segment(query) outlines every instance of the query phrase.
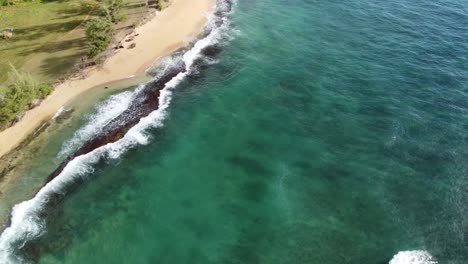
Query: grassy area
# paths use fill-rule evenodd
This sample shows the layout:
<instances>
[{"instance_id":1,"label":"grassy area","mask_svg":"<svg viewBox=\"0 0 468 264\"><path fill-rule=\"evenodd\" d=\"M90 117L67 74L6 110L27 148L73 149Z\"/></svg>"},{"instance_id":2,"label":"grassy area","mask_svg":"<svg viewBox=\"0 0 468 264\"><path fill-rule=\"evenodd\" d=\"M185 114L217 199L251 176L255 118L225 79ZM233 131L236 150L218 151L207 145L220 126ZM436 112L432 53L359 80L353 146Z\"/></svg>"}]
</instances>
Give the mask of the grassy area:
<instances>
[{"instance_id":1,"label":"grassy area","mask_svg":"<svg viewBox=\"0 0 468 264\"><path fill-rule=\"evenodd\" d=\"M27 2L5 7L0 7L0 28L14 27L14 34L12 39L0 40L0 83L4 83L8 77L7 71L10 63L22 71L28 72L41 81L52 83L69 71L79 58L85 54L84 39L84 30L80 26L92 8L92 3L79 0L68 0L70 1Z\"/></svg>"},{"instance_id":2,"label":"grassy area","mask_svg":"<svg viewBox=\"0 0 468 264\"><path fill-rule=\"evenodd\" d=\"M41 0L32 0L30 1L15 1L15 5L0 6L0 30L13 27L13 37L4 39L0 37L0 130L5 127L14 119L29 107L34 99L43 98L49 93L50 85L78 70L77 65L89 52L89 35L88 39L88 46L85 37L86 22L98 16L102 16L103 6L112 11L117 8L121 11L108 13L112 16L111 22L121 21L115 24L110 24L111 32L117 31L115 38L119 39L130 32L148 12L148 7L145 0ZM110 43L111 39L107 39L106 47Z\"/></svg>"},{"instance_id":3,"label":"grassy area","mask_svg":"<svg viewBox=\"0 0 468 264\"><path fill-rule=\"evenodd\" d=\"M74 66L79 62L80 58L87 55L84 23L98 13L98 2L94 0L41 0L27 2L19 2L11 6L0 6L0 29L13 28L15 32L12 39L0 39L0 85L6 82L8 77L7 70L10 63L20 70L29 73L40 81L50 83L54 83L59 79L76 70ZM115 25L117 32L117 37L121 37L122 33L126 34L131 26L136 24L147 14L146 0L125 0L121 13L124 20Z\"/></svg>"}]
</instances>

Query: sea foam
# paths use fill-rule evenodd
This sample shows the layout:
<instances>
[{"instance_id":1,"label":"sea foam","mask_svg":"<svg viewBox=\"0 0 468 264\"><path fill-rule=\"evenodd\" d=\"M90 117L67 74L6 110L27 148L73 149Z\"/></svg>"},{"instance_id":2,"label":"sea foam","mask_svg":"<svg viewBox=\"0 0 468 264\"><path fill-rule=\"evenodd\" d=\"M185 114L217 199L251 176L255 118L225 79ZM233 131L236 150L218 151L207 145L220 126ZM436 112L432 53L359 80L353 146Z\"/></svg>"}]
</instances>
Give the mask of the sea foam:
<instances>
[{"instance_id":1,"label":"sea foam","mask_svg":"<svg viewBox=\"0 0 468 264\"><path fill-rule=\"evenodd\" d=\"M55 119L61 115L64 111L65 110L63 106L59 108L52 118L53 119Z\"/></svg>"},{"instance_id":2,"label":"sea foam","mask_svg":"<svg viewBox=\"0 0 468 264\"><path fill-rule=\"evenodd\" d=\"M67 156L77 149L79 146L99 133L103 127L114 119L128 108L136 93L136 91L133 92L128 91L115 95L111 96L103 102L97 105L95 113L87 117L86 124L76 131L71 139L64 142L58 156L62 158Z\"/></svg>"},{"instance_id":3,"label":"sea foam","mask_svg":"<svg viewBox=\"0 0 468 264\"><path fill-rule=\"evenodd\" d=\"M439 263L426 251L422 250L414 250L412 251L401 251L396 254L389 263L390 264L435 264Z\"/></svg>"}]
</instances>

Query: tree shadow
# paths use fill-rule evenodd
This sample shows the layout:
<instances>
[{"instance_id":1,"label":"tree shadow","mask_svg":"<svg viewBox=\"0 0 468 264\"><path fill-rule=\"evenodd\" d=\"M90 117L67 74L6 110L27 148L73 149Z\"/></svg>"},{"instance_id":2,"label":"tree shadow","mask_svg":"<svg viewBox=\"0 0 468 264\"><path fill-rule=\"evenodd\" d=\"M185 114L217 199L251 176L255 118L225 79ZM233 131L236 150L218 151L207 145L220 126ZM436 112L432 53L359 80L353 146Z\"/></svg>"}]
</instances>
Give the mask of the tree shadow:
<instances>
[{"instance_id":1,"label":"tree shadow","mask_svg":"<svg viewBox=\"0 0 468 264\"><path fill-rule=\"evenodd\" d=\"M70 31L76 27L81 24L82 20L73 20L73 21L58 23L54 23L43 25L39 25L21 28L14 28L14 41L28 41L33 40L39 38L45 34L52 32L57 33L64 33Z\"/></svg>"},{"instance_id":2,"label":"tree shadow","mask_svg":"<svg viewBox=\"0 0 468 264\"><path fill-rule=\"evenodd\" d=\"M31 48L24 50L26 49L21 49L21 54L17 54L23 56L28 56L35 53L54 53L67 50L76 48L85 49L85 43L86 41L84 37L83 38L79 38L67 40L53 42L51 43L46 43L42 45L24 45L23 48L28 46ZM12 47L11 50L15 50L19 47Z\"/></svg>"},{"instance_id":3,"label":"tree shadow","mask_svg":"<svg viewBox=\"0 0 468 264\"><path fill-rule=\"evenodd\" d=\"M84 54L76 53L77 54L72 54L65 56L50 57L43 60L40 66L40 73L49 77L58 79L72 73L75 69L74 66L78 64L80 57Z\"/></svg>"},{"instance_id":4,"label":"tree shadow","mask_svg":"<svg viewBox=\"0 0 468 264\"><path fill-rule=\"evenodd\" d=\"M127 4L125 7L125 9L129 9L142 8L146 6L147 5L143 2L136 2L138 3Z\"/></svg>"},{"instance_id":5,"label":"tree shadow","mask_svg":"<svg viewBox=\"0 0 468 264\"><path fill-rule=\"evenodd\" d=\"M18 49L23 50L25 48L31 48L38 45L34 44L26 44L24 45L11 45L13 46L6 48L8 47L4 47L0 46L0 52L3 51L16 50Z\"/></svg>"},{"instance_id":6,"label":"tree shadow","mask_svg":"<svg viewBox=\"0 0 468 264\"><path fill-rule=\"evenodd\" d=\"M56 13L62 16L61 19L65 19L69 17L86 14L90 12L92 8L92 6L85 5L83 4L84 5L79 5L65 9L59 10Z\"/></svg>"}]
</instances>

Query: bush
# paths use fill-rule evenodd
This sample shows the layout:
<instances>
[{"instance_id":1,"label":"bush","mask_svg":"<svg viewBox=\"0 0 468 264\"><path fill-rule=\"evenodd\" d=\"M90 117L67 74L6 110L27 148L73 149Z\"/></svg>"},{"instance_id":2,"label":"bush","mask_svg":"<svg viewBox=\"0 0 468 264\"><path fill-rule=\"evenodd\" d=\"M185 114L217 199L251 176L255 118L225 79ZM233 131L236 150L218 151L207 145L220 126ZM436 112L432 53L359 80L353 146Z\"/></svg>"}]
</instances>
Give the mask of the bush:
<instances>
[{"instance_id":1,"label":"bush","mask_svg":"<svg viewBox=\"0 0 468 264\"><path fill-rule=\"evenodd\" d=\"M10 78L12 82L7 88L0 88L1 93L0 96L0 128L6 128L11 122L15 120L17 115L27 109L34 99L43 99L51 93L52 89L48 84L40 83L30 75L25 73L21 73L12 66L11 65L10 74Z\"/></svg>"},{"instance_id":2,"label":"bush","mask_svg":"<svg viewBox=\"0 0 468 264\"><path fill-rule=\"evenodd\" d=\"M52 91L53 90L51 86L44 83L42 83L38 85L37 90L37 94L39 98L43 99L49 95Z\"/></svg>"},{"instance_id":3,"label":"bush","mask_svg":"<svg viewBox=\"0 0 468 264\"><path fill-rule=\"evenodd\" d=\"M158 2L157 0L156 9L160 11L164 8L164 4L159 0Z\"/></svg>"},{"instance_id":4,"label":"bush","mask_svg":"<svg viewBox=\"0 0 468 264\"><path fill-rule=\"evenodd\" d=\"M88 52L88 56L92 58L96 57L99 54L107 49L112 40L112 36L114 31L112 24L121 21L125 16L121 14L121 10L124 5L124 0L103 0L100 5L97 11L98 17L91 19L86 25L86 35Z\"/></svg>"},{"instance_id":5,"label":"bush","mask_svg":"<svg viewBox=\"0 0 468 264\"><path fill-rule=\"evenodd\" d=\"M116 23L122 20L125 17L121 14L121 10L124 5L123 0L107 0L101 4L98 10L97 14L102 17L106 18L108 20L113 23Z\"/></svg>"},{"instance_id":6,"label":"bush","mask_svg":"<svg viewBox=\"0 0 468 264\"><path fill-rule=\"evenodd\" d=\"M112 37L114 30L111 23L106 19L98 17L91 20L86 24L86 34L88 53L88 57L94 57L105 50L109 45L111 43Z\"/></svg>"}]
</instances>

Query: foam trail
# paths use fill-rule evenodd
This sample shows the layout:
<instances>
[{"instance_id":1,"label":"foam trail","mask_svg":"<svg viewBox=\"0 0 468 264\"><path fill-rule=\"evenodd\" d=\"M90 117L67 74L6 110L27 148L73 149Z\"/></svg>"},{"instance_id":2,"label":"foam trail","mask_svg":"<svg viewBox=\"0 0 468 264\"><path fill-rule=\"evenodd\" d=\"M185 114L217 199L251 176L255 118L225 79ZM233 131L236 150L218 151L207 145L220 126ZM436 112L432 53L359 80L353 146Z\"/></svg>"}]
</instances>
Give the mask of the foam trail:
<instances>
[{"instance_id":1,"label":"foam trail","mask_svg":"<svg viewBox=\"0 0 468 264\"><path fill-rule=\"evenodd\" d=\"M53 119L55 119L61 115L64 111L65 110L63 106L59 108L52 118Z\"/></svg>"},{"instance_id":2,"label":"foam trail","mask_svg":"<svg viewBox=\"0 0 468 264\"><path fill-rule=\"evenodd\" d=\"M162 127L172 98L172 90L192 72L194 64L202 55L204 49L218 42L229 27L226 18L221 16L228 14L231 4L228 0L218 0L216 13L218 13L218 17L212 16L209 21L212 30L207 36L196 42L194 46L183 55L182 59L185 65L185 71L178 74L168 82L160 92L158 100L158 108L145 117L141 118L139 122L129 130L121 139L98 148L86 154L77 157L70 161L58 175L50 181L31 199L15 205L11 214L11 223L0 236L0 263L23 263L28 262L17 252L26 246L27 242L40 237L46 232L46 218L48 207L58 198L65 196L69 189L76 183L87 177L94 170L93 165L100 161L116 159L135 146L147 144L149 140L148 129ZM85 125L82 131L89 131L80 136L76 137L78 141L94 133L95 128L107 122L108 118L102 118L100 125L87 129ZM121 110L116 108L114 114Z\"/></svg>"},{"instance_id":3,"label":"foam trail","mask_svg":"<svg viewBox=\"0 0 468 264\"><path fill-rule=\"evenodd\" d=\"M138 89L134 92L126 91L113 96L101 103L96 108L96 112L88 117L85 125L75 132L72 138L63 143L62 147L58 155L60 157L65 157L77 149L83 143L99 133L103 127L114 119L129 107L130 104L138 90Z\"/></svg>"},{"instance_id":4,"label":"foam trail","mask_svg":"<svg viewBox=\"0 0 468 264\"><path fill-rule=\"evenodd\" d=\"M435 264L439 263L426 251L422 250L414 250L412 251L401 251L396 254L389 263L390 264Z\"/></svg>"}]
</instances>

